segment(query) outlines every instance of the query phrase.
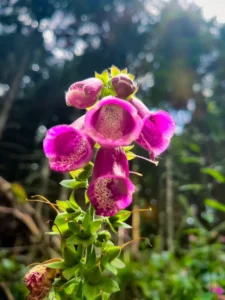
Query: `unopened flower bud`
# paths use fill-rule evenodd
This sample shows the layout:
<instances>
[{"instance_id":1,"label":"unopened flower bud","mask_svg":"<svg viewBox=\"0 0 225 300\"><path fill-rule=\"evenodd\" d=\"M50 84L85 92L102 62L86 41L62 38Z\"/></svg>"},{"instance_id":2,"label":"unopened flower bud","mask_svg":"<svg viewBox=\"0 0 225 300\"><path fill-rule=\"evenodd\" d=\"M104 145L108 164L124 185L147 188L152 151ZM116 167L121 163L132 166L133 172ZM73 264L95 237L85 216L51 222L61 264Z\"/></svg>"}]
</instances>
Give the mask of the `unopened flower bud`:
<instances>
[{"instance_id":1,"label":"unopened flower bud","mask_svg":"<svg viewBox=\"0 0 225 300\"><path fill-rule=\"evenodd\" d=\"M48 294L49 293L52 286L52 284L59 271L56 269L47 268L45 265L38 265L34 267L25 275L24 281L26 285L30 292L29 296L28 296L27 300L41 300L45 298Z\"/></svg>"},{"instance_id":2,"label":"unopened flower bud","mask_svg":"<svg viewBox=\"0 0 225 300\"><path fill-rule=\"evenodd\" d=\"M94 78L90 78L85 80L81 81L75 83L70 86L68 91L66 94L66 101L67 105L77 107L75 108L84 109L94 105L98 98L101 92L103 85L102 81L100 79Z\"/></svg>"},{"instance_id":3,"label":"unopened flower bud","mask_svg":"<svg viewBox=\"0 0 225 300\"><path fill-rule=\"evenodd\" d=\"M112 79L112 85L115 91L117 96L121 98L126 98L135 92L136 88L136 87L135 83L126 75L124 74L120 74L113 78Z\"/></svg>"},{"instance_id":4,"label":"unopened flower bud","mask_svg":"<svg viewBox=\"0 0 225 300\"><path fill-rule=\"evenodd\" d=\"M111 234L106 230L99 232L98 235L97 240L101 242L103 242L107 241L111 239Z\"/></svg>"}]
</instances>

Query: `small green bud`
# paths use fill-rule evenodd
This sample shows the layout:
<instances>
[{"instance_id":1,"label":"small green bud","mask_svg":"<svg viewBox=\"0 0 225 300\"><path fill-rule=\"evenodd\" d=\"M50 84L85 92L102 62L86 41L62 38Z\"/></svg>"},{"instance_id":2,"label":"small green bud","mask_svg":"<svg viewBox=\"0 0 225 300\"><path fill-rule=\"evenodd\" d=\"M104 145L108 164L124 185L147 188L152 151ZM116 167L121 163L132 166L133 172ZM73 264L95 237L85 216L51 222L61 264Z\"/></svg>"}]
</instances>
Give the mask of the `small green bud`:
<instances>
[{"instance_id":1,"label":"small green bud","mask_svg":"<svg viewBox=\"0 0 225 300\"><path fill-rule=\"evenodd\" d=\"M111 234L106 230L102 231L98 233L97 241L102 242L103 242L107 241L111 239Z\"/></svg>"}]
</instances>

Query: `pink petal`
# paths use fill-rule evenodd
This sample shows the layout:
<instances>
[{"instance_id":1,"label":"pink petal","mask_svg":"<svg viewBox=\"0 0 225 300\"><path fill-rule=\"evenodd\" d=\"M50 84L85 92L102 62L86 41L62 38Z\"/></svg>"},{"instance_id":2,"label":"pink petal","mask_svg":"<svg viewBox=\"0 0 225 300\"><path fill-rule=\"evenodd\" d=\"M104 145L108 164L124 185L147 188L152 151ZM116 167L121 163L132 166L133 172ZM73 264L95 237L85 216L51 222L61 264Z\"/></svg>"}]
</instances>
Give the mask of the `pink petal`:
<instances>
[{"instance_id":1,"label":"pink petal","mask_svg":"<svg viewBox=\"0 0 225 300\"><path fill-rule=\"evenodd\" d=\"M113 216L119 211L129 206L132 201L132 195L135 189L133 184L128 177L129 174L128 163L126 156L122 148L99 148L95 161L92 180L88 188L87 193L90 201L96 209L96 214L104 216Z\"/></svg>"},{"instance_id":2,"label":"pink petal","mask_svg":"<svg viewBox=\"0 0 225 300\"><path fill-rule=\"evenodd\" d=\"M141 131L143 124L142 120L138 115L136 109L128 102L112 96L108 96L99 101L98 104L86 113L85 124L85 128L88 135L96 142L103 146L113 147L120 146L124 146L128 145L134 141L139 135Z\"/></svg>"},{"instance_id":3,"label":"pink petal","mask_svg":"<svg viewBox=\"0 0 225 300\"><path fill-rule=\"evenodd\" d=\"M75 83L70 86L68 91L66 94L66 101L67 105L82 109L82 108L86 108L92 106L97 100L101 92L103 85L102 81L100 79L94 78L91 78L78 82Z\"/></svg>"},{"instance_id":4,"label":"pink petal","mask_svg":"<svg viewBox=\"0 0 225 300\"><path fill-rule=\"evenodd\" d=\"M91 160L93 151L92 146L84 133L68 125L59 125L55 126L48 130L45 138L43 142L43 146L46 157L49 157L50 168L55 171L62 172L69 172L84 166Z\"/></svg>"},{"instance_id":5,"label":"pink petal","mask_svg":"<svg viewBox=\"0 0 225 300\"><path fill-rule=\"evenodd\" d=\"M174 134L175 130L175 123L173 119L169 113L165 111L161 110L156 112L150 113L149 118L150 119L152 123L154 123L160 133L170 139Z\"/></svg>"},{"instance_id":6,"label":"pink petal","mask_svg":"<svg viewBox=\"0 0 225 300\"><path fill-rule=\"evenodd\" d=\"M144 125L141 133L139 137L136 141L139 144L144 148L150 152L151 159L155 159L159 155L165 151L168 147L175 130L175 124L171 116L167 112L163 111L160 111L155 113L151 113L143 118Z\"/></svg>"}]
</instances>

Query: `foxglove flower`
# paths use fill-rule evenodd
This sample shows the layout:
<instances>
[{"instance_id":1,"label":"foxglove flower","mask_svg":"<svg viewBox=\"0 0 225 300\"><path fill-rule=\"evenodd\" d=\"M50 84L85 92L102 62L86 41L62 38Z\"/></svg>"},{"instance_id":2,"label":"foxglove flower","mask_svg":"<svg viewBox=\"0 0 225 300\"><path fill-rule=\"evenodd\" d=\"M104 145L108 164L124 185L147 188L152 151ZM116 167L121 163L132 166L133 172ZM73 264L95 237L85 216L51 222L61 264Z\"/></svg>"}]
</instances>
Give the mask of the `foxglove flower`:
<instances>
[{"instance_id":1,"label":"foxglove flower","mask_svg":"<svg viewBox=\"0 0 225 300\"><path fill-rule=\"evenodd\" d=\"M170 114L165 111L161 110L156 112L150 112L146 106L142 102L136 98L134 98L130 101L138 111L139 115L143 120L143 127L142 131L140 135L136 141L139 144L144 148L150 152L151 159L155 160L155 158L167 149L170 143L170 141L174 133L175 129L175 123L173 119Z\"/></svg>"},{"instance_id":2,"label":"foxglove flower","mask_svg":"<svg viewBox=\"0 0 225 300\"><path fill-rule=\"evenodd\" d=\"M61 125L55 126L48 130L45 138L43 144L45 154L49 159L50 168L55 171L60 172L67 172L75 170L84 166L91 160L93 152L93 148L94 142L85 134L84 127L84 115L82 117L76 120L73 124L69 125Z\"/></svg>"},{"instance_id":3,"label":"foxglove flower","mask_svg":"<svg viewBox=\"0 0 225 300\"><path fill-rule=\"evenodd\" d=\"M126 98L135 92L135 91L137 87L135 84L127 75L123 74L120 74L112 78L112 85L115 91L117 96L121 98Z\"/></svg>"},{"instance_id":4,"label":"foxglove flower","mask_svg":"<svg viewBox=\"0 0 225 300\"><path fill-rule=\"evenodd\" d=\"M125 208L131 204L132 200L132 195L134 192L135 188L133 184L128 177L129 175L129 171L128 162L125 154L123 149L119 147L115 148L100 148L97 154L95 161L92 180L89 186L87 193L90 201L96 210L96 214L103 216L113 216L119 211Z\"/></svg>"},{"instance_id":5,"label":"foxglove flower","mask_svg":"<svg viewBox=\"0 0 225 300\"><path fill-rule=\"evenodd\" d=\"M85 80L78 82L75 83L70 86L68 91L66 94L66 101L67 105L77 107L75 108L83 109L91 106L94 105L100 95L103 84L101 80L96 78L90 78Z\"/></svg>"},{"instance_id":6,"label":"foxglove flower","mask_svg":"<svg viewBox=\"0 0 225 300\"><path fill-rule=\"evenodd\" d=\"M85 124L85 128L88 135L96 142L103 146L107 147L124 146L128 145L132 142L138 138L142 129L143 125L142 119L138 115L137 110L128 102L112 96L109 96L104 98L100 101L90 110L86 113Z\"/></svg>"},{"instance_id":7,"label":"foxglove flower","mask_svg":"<svg viewBox=\"0 0 225 300\"><path fill-rule=\"evenodd\" d=\"M26 285L30 292L30 293L27 299L30 300L34 300L36 299L41 300L45 298L49 293L51 289L52 285L53 282L58 273L59 273L57 269L52 269L48 268L44 265L38 265L34 267L25 275L24 281Z\"/></svg>"}]
</instances>

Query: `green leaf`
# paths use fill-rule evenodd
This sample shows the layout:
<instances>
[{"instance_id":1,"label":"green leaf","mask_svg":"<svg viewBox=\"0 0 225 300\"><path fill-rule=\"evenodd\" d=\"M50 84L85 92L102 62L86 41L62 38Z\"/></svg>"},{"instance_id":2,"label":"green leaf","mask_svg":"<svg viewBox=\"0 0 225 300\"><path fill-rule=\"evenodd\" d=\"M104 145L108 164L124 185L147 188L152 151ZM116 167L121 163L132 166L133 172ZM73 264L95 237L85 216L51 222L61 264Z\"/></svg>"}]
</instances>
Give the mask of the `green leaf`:
<instances>
[{"instance_id":1,"label":"green leaf","mask_svg":"<svg viewBox=\"0 0 225 300\"><path fill-rule=\"evenodd\" d=\"M86 269L85 276L85 281L90 284L93 285L97 285L102 282L103 277L102 276L102 271L99 265L97 265L99 264L95 265L91 267L87 270ZM98 292L100 292L99 290Z\"/></svg>"},{"instance_id":2,"label":"green leaf","mask_svg":"<svg viewBox=\"0 0 225 300\"><path fill-rule=\"evenodd\" d=\"M46 263L45 266L47 266L48 268L59 269L65 269L66 267L65 263L63 260L58 262L54 262Z\"/></svg>"},{"instance_id":3,"label":"green leaf","mask_svg":"<svg viewBox=\"0 0 225 300\"><path fill-rule=\"evenodd\" d=\"M81 280L78 286L76 296L78 299L82 299L82 282ZM74 299L76 299L75 297Z\"/></svg>"},{"instance_id":4,"label":"green leaf","mask_svg":"<svg viewBox=\"0 0 225 300\"><path fill-rule=\"evenodd\" d=\"M127 152L128 152L133 149L135 145L129 145L131 146L127 146L123 147L124 151Z\"/></svg>"},{"instance_id":5,"label":"green leaf","mask_svg":"<svg viewBox=\"0 0 225 300\"><path fill-rule=\"evenodd\" d=\"M87 259L86 264L89 266L94 265L96 262L96 254L95 247L94 247L91 245L87 247Z\"/></svg>"},{"instance_id":6,"label":"green leaf","mask_svg":"<svg viewBox=\"0 0 225 300\"><path fill-rule=\"evenodd\" d=\"M127 161L128 160L133 160L136 156L133 152L130 151L126 152Z\"/></svg>"},{"instance_id":7,"label":"green leaf","mask_svg":"<svg viewBox=\"0 0 225 300\"><path fill-rule=\"evenodd\" d=\"M182 191L199 191L203 189L203 185L201 184L186 184L188 185L183 185L179 187L179 190Z\"/></svg>"},{"instance_id":8,"label":"green leaf","mask_svg":"<svg viewBox=\"0 0 225 300\"><path fill-rule=\"evenodd\" d=\"M101 73L102 82L103 80L104 84L108 84L109 78L109 74L107 69L105 70Z\"/></svg>"},{"instance_id":9,"label":"green leaf","mask_svg":"<svg viewBox=\"0 0 225 300\"><path fill-rule=\"evenodd\" d=\"M211 207L220 211L225 212L225 205L216 200L210 199L206 199L205 202L206 205Z\"/></svg>"},{"instance_id":10,"label":"green leaf","mask_svg":"<svg viewBox=\"0 0 225 300\"><path fill-rule=\"evenodd\" d=\"M189 156L185 157L182 157L181 160L182 163L193 163L202 164L202 162L203 162L201 157L193 156Z\"/></svg>"},{"instance_id":11,"label":"green leaf","mask_svg":"<svg viewBox=\"0 0 225 300\"><path fill-rule=\"evenodd\" d=\"M85 204L88 204L90 202L87 194L87 190L86 190L84 195L85 197Z\"/></svg>"},{"instance_id":12,"label":"green leaf","mask_svg":"<svg viewBox=\"0 0 225 300\"><path fill-rule=\"evenodd\" d=\"M77 252L74 247L73 245L65 245L62 251L62 255L65 263L67 266L71 267L77 263L78 261L78 256Z\"/></svg>"},{"instance_id":13,"label":"green leaf","mask_svg":"<svg viewBox=\"0 0 225 300\"><path fill-rule=\"evenodd\" d=\"M75 211L80 210L80 207L77 203L75 199L75 191L72 191L71 195L70 196L69 201L71 205L71 206Z\"/></svg>"},{"instance_id":14,"label":"green leaf","mask_svg":"<svg viewBox=\"0 0 225 300\"><path fill-rule=\"evenodd\" d=\"M217 182L221 183L225 183L225 177L222 173L217 170L210 168L203 168L202 167L201 172L210 176L214 178Z\"/></svg>"},{"instance_id":15,"label":"green leaf","mask_svg":"<svg viewBox=\"0 0 225 300\"><path fill-rule=\"evenodd\" d=\"M111 77L114 77L120 74L120 69L113 65L111 68Z\"/></svg>"},{"instance_id":16,"label":"green leaf","mask_svg":"<svg viewBox=\"0 0 225 300\"><path fill-rule=\"evenodd\" d=\"M122 210L116 214L115 217L116 217L118 221L122 222L128 219L131 215L131 211L126 210Z\"/></svg>"},{"instance_id":17,"label":"green leaf","mask_svg":"<svg viewBox=\"0 0 225 300\"><path fill-rule=\"evenodd\" d=\"M113 246L115 247L111 247L107 249L107 251L109 255L109 262L113 261L113 260L119 256L121 252L121 250L120 246Z\"/></svg>"},{"instance_id":18,"label":"green leaf","mask_svg":"<svg viewBox=\"0 0 225 300\"><path fill-rule=\"evenodd\" d=\"M74 291L75 289L78 285L78 283L74 282L72 283L71 283L63 288L63 289L67 295L71 295Z\"/></svg>"},{"instance_id":19,"label":"green leaf","mask_svg":"<svg viewBox=\"0 0 225 300\"><path fill-rule=\"evenodd\" d=\"M135 76L134 75L129 73L129 74L126 75L132 80L136 79L135 78Z\"/></svg>"},{"instance_id":20,"label":"green leaf","mask_svg":"<svg viewBox=\"0 0 225 300\"><path fill-rule=\"evenodd\" d=\"M86 180L90 177L92 173L93 167L94 166L92 162L90 162L83 168L79 170L81 170L77 176L76 175L77 180L81 181L85 181Z\"/></svg>"},{"instance_id":21,"label":"green leaf","mask_svg":"<svg viewBox=\"0 0 225 300\"><path fill-rule=\"evenodd\" d=\"M27 198L27 195L25 190L23 186L20 184L16 182L11 184L11 188L15 196L20 203L25 203Z\"/></svg>"},{"instance_id":22,"label":"green leaf","mask_svg":"<svg viewBox=\"0 0 225 300\"><path fill-rule=\"evenodd\" d=\"M107 263L106 265L106 269L113 273L115 275L117 275L118 271L117 271L116 267L114 267L111 263Z\"/></svg>"},{"instance_id":23,"label":"green leaf","mask_svg":"<svg viewBox=\"0 0 225 300\"><path fill-rule=\"evenodd\" d=\"M71 207L69 201L57 200L56 199L56 204L57 204L59 209L63 211L67 211L65 210Z\"/></svg>"},{"instance_id":24,"label":"green leaf","mask_svg":"<svg viewBox=\"0 0 225 300\"><path fill-rule=\"evenodd\" d=\"M216 298L215 297L215 293L203 293L205 294L201 294L201 300L211 300L216 299L217 298L218 300L217 295Z\"/></svg>"},{"instance_id":25,"label":"green leaf","mask_svg":"<svg viewBox=\"0 0 225 300\"><path fill-rule=\"evenodd\" d=\"M113 226L109 219L107 219L107 223L112 231L112 232L117 233L117 232Z\"/></svg>"},{"instance_id":26,"label":"green leaf","mask_svg":"<svg viewBox=\"0 0 225 300\"><path fill-rule=\"evenodd\" d=\"M96 238L96 236L95 235L91 235L91 236L85 239L80 237L78 234L74 234L67 239L67 244L70 245L81 245L79 244L89 245L95 242Z\"/></svg>"},{"instance_id":27,"label":"green leaf","mask_svg":"<svg viewBox=\"0 0 225 300\"><path fill-rule=\"evenodd\" d=\"M120 259L116 258L110 263L116 268L119 269L121 269L125 267L125 265Z\"/></svg>"},{"instance_id":28,"label":"green leaf","mask_svg":"<svg viewBox=\"0 0 225 300\"><path fill-rule=\"evenodd\" d=\"M90 226L91 233L95 233L98 229L99 230L102 224L103 220L101 219L97 219L99 220L93 220L95 221L91 222L91 228Z\"/></svg>"},{"instance_id":29,"label":"green leaf","mask_svg":"<svg viewBox=\"0 0 225 300\"><path fill-rule=\"evenodd\" d=\"M128 69L126 68L122 70L121 69L121 73L126 74L128 73Z\"/></svg>"},{"instance_id":30,"label":"green leaf","mask_svg":"<svg viewBox=\"0 0 225 300\"><path fill-rule=\"evenodd\" d=\"M48 299L51 300L63 300L62 293L61 293L55 289L53 288L52 288L48 296Z\"/></svg>"},{"instance_id":31,"label":"green leaf","mask_svg":"<svg viewBox=\"0 0 225 300\"><path fill-rule=\"evenodd\" d=\"M93 285L89 284L86 282L84 282L82 286L83 294L86 298L86 299L90 300L88 299L94 299L98 294L100 292L99 287L98 285Z\"/></svg>"},{"instance_id":32,"label":"green leaf","mask_svg":"<svg viewBox=\"0 0 225 300\"><path fill-rule=\"evenodd\" d=\"M109 278L105 277L100 285L103 291L107 292L108 293L114 293L120 290L119 286L117 282Z\"/></svg>"},{"instance_id":33,"label":"green leaf","mask_svg":"<svg viewBox=\"0 0 225 300\"><path fill-rule=\"evenodd\" d=\"M192 143L193 144L189 144L189 148L193 151L197 153L200 153L200 149L199 145Z\"/></svg>"},{"instance_id":34,"label":"green leaf","mask_svg":"<svg viewBox=\"0 0 225 300\"><path fill-rule=\"evenodd\" d=\"M70 230L74 233L79 233L81 229L81 226L78 222L74 221L69 221L68 224Z\"/></svg>"},{"instance_id":35,"label":"green leaf","mask_svg":"<svg viewBox=\"0 0 225 300\"><path fill-rule=\"evenodd\" d=\"M128 224L124 222L120 222L118 221L114 223L114 225L117 229L117 227L120 228L130 229L133 227Z\"/></svg>"},{"instance_id":36,"label":"green leaf","mask_svg":"<svg viewBox=\"0 0 225 300\"><path fill-rule=\"evenodd\" d=\"M85 215L83 219L82 225L85 230L89 231L92 220L92 218L90 214L90 211L88 210Z\"/></svg>"},{"instance_id":37,"label":"green leaf","mask_svg":"<svg viewBox=\"0 0 225 300\"><path fill-rule=\"evenodd\" d=\"M88 182L86 181L77 181L73 179L67 179L69 180L64 180L60 182L61 185L67 188L74 189L83 188L87 188L88 184Z\"/></svg>"},{"instance_id":38,"label":"green leaf","mask_svg":"<svg viewBox=\"0 0 225 300\"><path fill-rule=\"evenodd\" d=\"M65 269L62 273L63 277L67 280L70 280L79 270L79 265L76 265L76 266L69 268Z\"/></svg>"},{"instance_id":39,"label":"green leaf","mask_svg":"<svg viewBox=\"0 0 225 300\"><path fill-rule=\"evenodd\" d=\"M97 78L101 80L102 80L102 78L101 74L100 74L96 72L95 73L95 78Z\"/></svg>"}]
</instances>

